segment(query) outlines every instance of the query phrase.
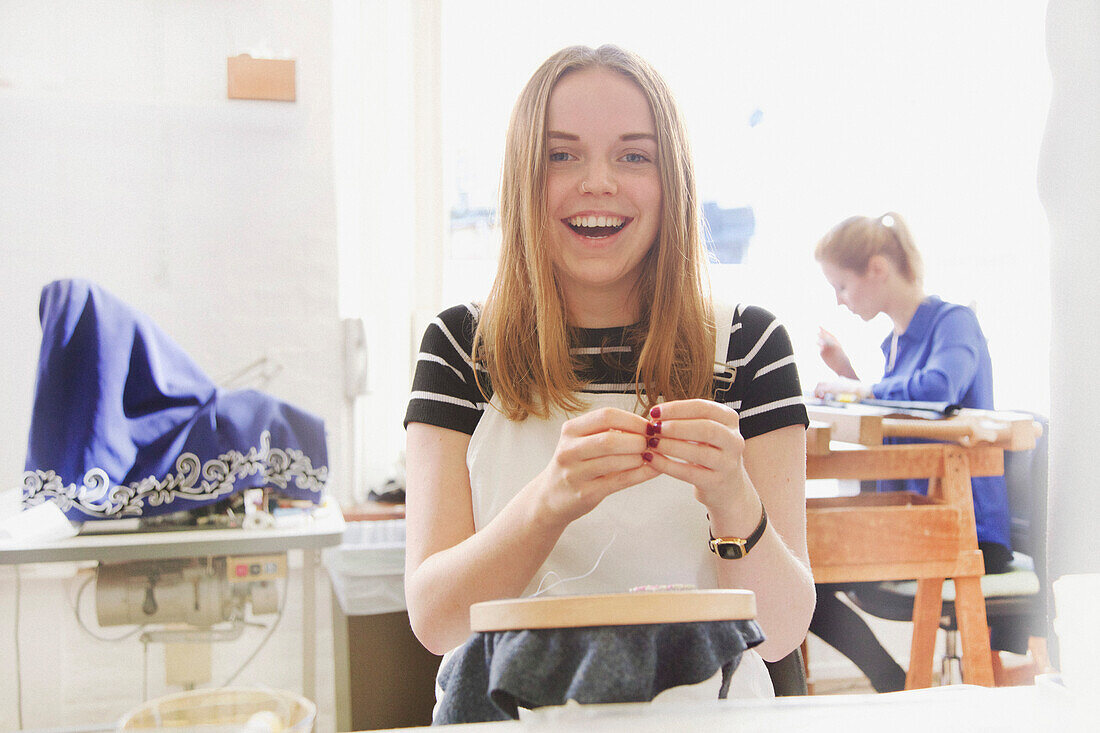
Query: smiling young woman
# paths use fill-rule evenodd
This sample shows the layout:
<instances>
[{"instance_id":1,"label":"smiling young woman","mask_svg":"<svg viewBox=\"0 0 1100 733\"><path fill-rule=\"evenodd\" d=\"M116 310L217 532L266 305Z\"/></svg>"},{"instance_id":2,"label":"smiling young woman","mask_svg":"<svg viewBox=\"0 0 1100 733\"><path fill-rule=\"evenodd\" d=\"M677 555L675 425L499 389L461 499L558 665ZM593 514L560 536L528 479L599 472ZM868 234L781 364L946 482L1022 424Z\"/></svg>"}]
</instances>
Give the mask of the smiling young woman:
<instances>
[{"instance_id":1,"label":"smiling young woman","mask_svg":"<svg viewBox=\"0 0 1100 733\"><path fill-rule=\"evenodd\" d=\"M682 123L667 85L643 59L615 47L569 47L549 58L534 74L515 105L507 139L501 202L503 239L497 275L484 305L464 304L443 312L425 333L407 413L406 596L414 632L434 652L451 652L469 637L469 606L480 601L531 596L555 581L552 593L608 593L639 586L688 584L703 588L745 588L757 594L757 619L767 639L742 659L730 694L767 695L772 687L761 659L778 659L797 646L805 635L814 602L805 537L805 428L807 420L789 338L781 325L763 308L712 303L706 288L693 169ZM711 536L720 548L746 537L743 554L712 549Z\"/></svg>"}]
</instances>

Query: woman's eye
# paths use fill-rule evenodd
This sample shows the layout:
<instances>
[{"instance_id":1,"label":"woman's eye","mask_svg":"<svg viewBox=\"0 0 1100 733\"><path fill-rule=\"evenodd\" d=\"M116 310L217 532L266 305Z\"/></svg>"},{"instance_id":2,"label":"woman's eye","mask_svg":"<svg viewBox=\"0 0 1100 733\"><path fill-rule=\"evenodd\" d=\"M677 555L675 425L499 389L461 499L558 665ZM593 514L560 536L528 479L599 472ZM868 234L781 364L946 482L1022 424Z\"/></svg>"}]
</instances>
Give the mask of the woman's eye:
<instances>
[{"instance_id":1,"label":"woman's eye","mask_svg":"<svg viewBox=\"0 0 1100 733\"><path fill-rule=\"evenodd\" d=\"M564 162L568 161L571 157L569 153L565 152L552 152L549 157L551 162Z\"/></svg>"},{"instance_id":2,"label":"woman's eye","mask_svg":"<svg viewBox=\"0 0 1100 733\"><path fill-rule=\"evenodd\" d=\"M648 162L648 157L640 153L628 153L622 157L624 161L630 163L637 163Z\"/></svg>"}]
</instances>

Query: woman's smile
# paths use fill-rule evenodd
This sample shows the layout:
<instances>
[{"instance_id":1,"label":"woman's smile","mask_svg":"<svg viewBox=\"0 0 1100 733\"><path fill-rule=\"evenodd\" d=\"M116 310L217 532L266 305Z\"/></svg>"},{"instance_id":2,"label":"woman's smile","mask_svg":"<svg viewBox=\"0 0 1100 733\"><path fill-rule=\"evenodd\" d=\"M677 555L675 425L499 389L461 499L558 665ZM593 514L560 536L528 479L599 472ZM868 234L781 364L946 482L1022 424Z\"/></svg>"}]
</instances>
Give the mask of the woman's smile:
<instances>
[{"instance_id":1,"label":"woman's smile","mask_svg":"<svg viewBox=\"0 0 1100 733\"><path fill-rule=\"evenodd\" d=\"M632 218L611 214L601 214L590 213L574 215L562 221L579 236L589 240L600 240L607 239L620 232L634 220Z\"/></svg>"}]
</instances>

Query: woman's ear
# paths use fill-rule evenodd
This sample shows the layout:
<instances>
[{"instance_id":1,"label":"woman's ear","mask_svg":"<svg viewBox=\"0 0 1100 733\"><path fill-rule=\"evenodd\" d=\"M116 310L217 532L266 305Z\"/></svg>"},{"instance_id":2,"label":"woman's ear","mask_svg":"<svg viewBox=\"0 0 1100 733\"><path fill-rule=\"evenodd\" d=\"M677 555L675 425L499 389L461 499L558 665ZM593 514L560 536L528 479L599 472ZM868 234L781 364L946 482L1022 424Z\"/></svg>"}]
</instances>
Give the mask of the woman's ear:
<instances>
[{"instance_id":1,"label":"woman's ear","mask_svg":"<svg viewBox=\"0 0 1100 733\"><path fill-rule=\"evenodd\" d=\"M892 263L884 256L880 254L875 254L868 261L866 275L871 278L881 281L885 280L894 269Z\"/></svg>"}]
</instances>

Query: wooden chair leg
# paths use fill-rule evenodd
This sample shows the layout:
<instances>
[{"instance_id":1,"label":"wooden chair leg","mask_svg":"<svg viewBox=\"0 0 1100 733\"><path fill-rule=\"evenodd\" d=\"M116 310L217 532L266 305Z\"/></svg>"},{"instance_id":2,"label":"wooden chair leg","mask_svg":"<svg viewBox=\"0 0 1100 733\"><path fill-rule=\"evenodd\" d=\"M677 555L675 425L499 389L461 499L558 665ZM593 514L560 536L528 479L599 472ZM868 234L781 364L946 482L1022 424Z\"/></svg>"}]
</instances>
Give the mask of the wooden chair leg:
<instances>
[{"instance_id":1,"label":"wooden chair leg","mask_svg":"<svg viewBox=\"0 0 1100 733\"><path fill-rule=\"evenodd\" d=\"M994 649L992 653L994 683L996 687L1009 686L1025 686L1035 684L1035 679L1037 675L1051 672L1045 637L1029 637L1028 649L1025 655L1008 654L1008 662L1006 665L1004 654Z\"/></svg>"},{"instance_id":2,"label":"wooden chair leg","mask_svg":"<svg viewBox=\"0 0 1100 733\"><path fill-rule=\"evenodd\" d=\"M1013 684L1009 679L1009 671L1004 665L999 651L991 650L992 671L994 680L994 686L1010 686Z\"/></svg>"},{"instance_id":3,"label":"wooden chair leg","mask_svg":"<svg viewBox=\"0 0 1100 733\"><path fill-rule=\"evenodd\" d=\"M1037 674L1045 674L1053 671L1049 656L1047 642L1047 638L1043 636L1029 636L1028 650L1036 665L1037 669Z\"/></svg>"},{"instance_id":4,"label":"wooden chair leg","mask_svg":"<svg viewBox=\"0 0 1100 733\"><path fill-rule=\"evenodd\" d=\"M981 590L979 577L955 577L954 582L956 591L955 610L962 646L963 681L968 684L972 684L990 687L994 685L993 667L984 597Z\"/></svg>"},{"instance_id":5,"label":"wooden chair leg","mask_svg":"<svg viewBox=\"0 0 1100 733\"><path fill-rule=\"evenodd\" d=\"M939 628L939 621L942 610L942 594L943 578L918 579L913 611L913 633L910 654L910 662L906 677L906 689L924 688L931 687L936 636Z\"/></svg>"},{"instance_id":6,"label":"wooden chair leg","mask_svg":"<svg viewBox=\"0 0 1100 733\"><path fill-rule=\"evenodd\" d=\"M801 654L808 695L814 695L814 684L810 672L808 649L808 639L804 639L801 645Z\"/></svg>"}]
</instances>

